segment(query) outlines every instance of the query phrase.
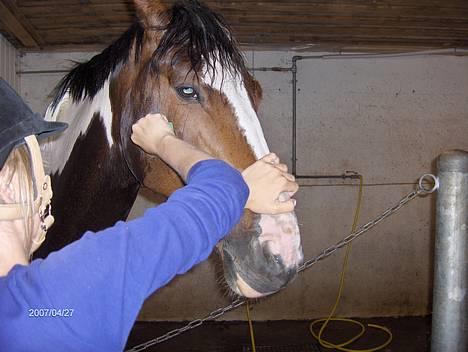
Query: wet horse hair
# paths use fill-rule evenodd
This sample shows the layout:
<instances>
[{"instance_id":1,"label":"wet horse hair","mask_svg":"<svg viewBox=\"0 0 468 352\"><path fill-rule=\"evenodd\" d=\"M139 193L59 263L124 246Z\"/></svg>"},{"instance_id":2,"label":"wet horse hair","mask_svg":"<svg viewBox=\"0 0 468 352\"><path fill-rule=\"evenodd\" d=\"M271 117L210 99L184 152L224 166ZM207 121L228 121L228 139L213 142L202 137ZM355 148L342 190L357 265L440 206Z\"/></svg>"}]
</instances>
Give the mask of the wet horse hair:
<instances>
[{"instance_id":1,"label":"wet horse hair","mask_svg":"<svg viewBox=\"0 0 468 352\"><path fill-rule=\"evenodd\" d=\"M227 69L234 77L244 74L246 70L243 57L229 27L225 22L223 18L195 0L196 1L178 1L169 11L170 22L165 26L144 28L137 19L122 36L101 53L95 56L87 62L79 64L68 73L61 81L57 87L51 107L55 109L67 91L75 102L86 97L92 99L116 69L127 62L132 48L135 43L134 58L137 63L140 59L145 30L152 30L165 31L151 59L151 70L154 74L158 73L160 63L169 60L171 66L176 66L178 62L188 57L190 64L190 70L197 74L202 69L204 64L208 65L207 70L211 70L213 78L217 63L219 63L222 69Z\"/></svg>"}]
</instances>

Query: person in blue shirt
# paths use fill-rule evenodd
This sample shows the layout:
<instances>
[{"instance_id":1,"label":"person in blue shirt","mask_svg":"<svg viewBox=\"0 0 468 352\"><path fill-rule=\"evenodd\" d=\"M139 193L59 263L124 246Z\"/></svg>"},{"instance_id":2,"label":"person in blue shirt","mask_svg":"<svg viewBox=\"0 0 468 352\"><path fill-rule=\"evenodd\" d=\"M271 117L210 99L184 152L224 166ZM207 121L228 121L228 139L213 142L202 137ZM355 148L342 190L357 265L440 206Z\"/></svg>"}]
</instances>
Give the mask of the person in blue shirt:
<instances>
[{"instance_id":1,"label":"person in blue shirt","mask_svg":"<svg viewBox=\"0 0 468 352\"><path fill-rule=\"evenodd\" d=\"M51 195L49 178L45 175L36 139L62 131L67 126L56 122L47 122L31 111L13 89L0 79L0 350L19 351L121 351L125 346L130 330L145 299L159 288L167 284L175 275L182 274L208 257L217 242L227 235L239 220L245 207L257 213L277 213L293 211L295 204L294 199L284 202L277 201L279 194L286 191L292 194L299 188L275 154L269 154L240 173L225 162L218 160L177 138L162 115L150 114L140 119L133 127L132 140L146 152L158 155L186 180L186 186L173 193L165 203L147 210L142 217L126 222L117 222L114 226L96 233L87 231L82 238L45 258L29 262L29 257L43 240L54 218L47 211Z\"/></svg>"}]
</instances>

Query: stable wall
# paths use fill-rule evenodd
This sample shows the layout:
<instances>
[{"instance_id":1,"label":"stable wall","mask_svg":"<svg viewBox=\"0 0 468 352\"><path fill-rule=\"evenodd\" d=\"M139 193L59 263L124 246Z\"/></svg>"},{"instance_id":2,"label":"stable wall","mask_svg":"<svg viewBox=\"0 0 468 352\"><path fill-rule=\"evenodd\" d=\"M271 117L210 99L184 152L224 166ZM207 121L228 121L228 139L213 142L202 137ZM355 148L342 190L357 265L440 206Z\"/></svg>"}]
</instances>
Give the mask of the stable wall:
<instances>
[{"instance_id":1,"label":"stable wall","mask_svg":"<svg viewBox=\"0 0 468 352\"><path fill-rule=\"evenodd\" d=\"M364 223L378 215L413 189L416 181L422 174L434 171L434 159L444 150L455 148L468 149L468 58L441 55L387 58L319 59L298 61L297 83L297 172L302 175L341 174L349 169L361 173L365 183L360 224ZM338 314L346 316L379 316L424 315L430 313L434 230L434 196L428 196L414 201L354 243L347 270L346 285ZM305 257L310 258L347 235L351 227L358 191L356 180L301 180L302 187L297 195L297 213L300 224ZM300 275L288 288L254 306L252 314L255 320L286 319L310 319L328 314L336 296L344 251L339 251ZM214 254L211 259L178 278L147 301L140 315L141 320L185 320L197 318L230 302L227 291L217 283L219 268ZM254 71L263 88L265 97L259 115L270 148L291 165L292 145L292 72ZM81 60L91 57L91 53L29 53L21 58L21 83L23 95L36 111L45 111L53 87L72 64L69 60ZM290 67L295 52L246 52L249 67ZM245 319L244 308L224 315L223 319ZM138 215L149 203L140 197L131 215Z\"/></svg>"},{"instance_id":2,"label":"stable wall","mask_svg":"<svg viewBox=\"0 0 468 352\"><path fill-rule=\"evenodd\" d=\"M0 33L0 77L10 84L12 87L18 91L20 90L19 78L16 72L17 58L18 54L17 50L13 47L9 41L7 40Z\"/></svg>"}]
</instances>

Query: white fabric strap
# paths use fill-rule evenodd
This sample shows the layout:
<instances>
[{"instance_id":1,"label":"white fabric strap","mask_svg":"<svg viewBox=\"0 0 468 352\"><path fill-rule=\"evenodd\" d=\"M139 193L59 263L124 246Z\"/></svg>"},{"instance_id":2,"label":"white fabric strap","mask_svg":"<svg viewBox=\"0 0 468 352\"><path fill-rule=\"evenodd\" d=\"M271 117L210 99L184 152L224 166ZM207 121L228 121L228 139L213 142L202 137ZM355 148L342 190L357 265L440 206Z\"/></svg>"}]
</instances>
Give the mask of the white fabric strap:
<instances>
[{"instance_id":1,"label":"white fabric strap","mask_svg":"<svg viewBox=\"0 0 468 352\"><path fill-rule=\"evenodd\" d=\"M1 204L0 207L0 212L1 212L0 216L0 220L14 220L22 218L22 213L21 206L18 204Z\"/></svg>"},{"instance_id":2,"label":"white fabric strap","mask_svg":"<svg viewBox=\"0 0 468 352\"><path fill-rule=\"evenodd\" d=\"M45 235L47 231L52 225L54 223L54 219L51 213L51 199L53 194L52 192L50 176L45 174L39 145L35 136L33 135L24 138L30 151L33 172L35 180L35 185L37 197L34 202L34 208L39 211L41 234L40 233L41 242L45 239Z\"/></svg>"}]
</instances>

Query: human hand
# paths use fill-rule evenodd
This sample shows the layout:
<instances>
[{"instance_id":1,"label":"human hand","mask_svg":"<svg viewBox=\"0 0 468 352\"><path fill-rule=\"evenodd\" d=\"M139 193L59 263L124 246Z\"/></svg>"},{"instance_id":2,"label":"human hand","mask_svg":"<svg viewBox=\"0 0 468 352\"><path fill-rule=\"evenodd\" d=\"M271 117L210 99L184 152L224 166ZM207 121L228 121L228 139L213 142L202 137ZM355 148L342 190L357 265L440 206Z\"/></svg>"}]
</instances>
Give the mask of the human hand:
<instances>
[{"instance_id":1,"label":"human hand","mask_svg":"<svg viewBox=\"0 0 468 352\"><path fill-rule=\"evenodd\" d=\"M287 196L285 200L280 200L280 196L284 191L291 196L295 194L299 187L295 180L293 175L289 174L285 164L281 164L279 159L274 153L270 153L247 168L241 173L249 188L250 192L245 208L249 209L255 213L268 214L276 214L290 212L294 210L296 201Z\"/></svg>"},{"instance_id":2,"label":"human hand","mask_svg":"<svg viewBox=\"0 0 468 352\"><path fill-rule=\"evenodd\" d=\"M132 131L131 140L149 154L158 155L162 152L163 140L169 136L174 136L174 133L167 119L164 115L157 113L159 114L148 114L136 122L132 127Z\"/></svg>"}]
</instances>

